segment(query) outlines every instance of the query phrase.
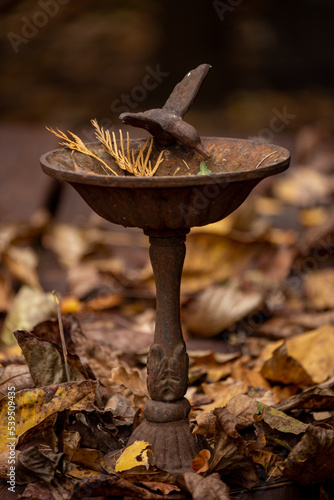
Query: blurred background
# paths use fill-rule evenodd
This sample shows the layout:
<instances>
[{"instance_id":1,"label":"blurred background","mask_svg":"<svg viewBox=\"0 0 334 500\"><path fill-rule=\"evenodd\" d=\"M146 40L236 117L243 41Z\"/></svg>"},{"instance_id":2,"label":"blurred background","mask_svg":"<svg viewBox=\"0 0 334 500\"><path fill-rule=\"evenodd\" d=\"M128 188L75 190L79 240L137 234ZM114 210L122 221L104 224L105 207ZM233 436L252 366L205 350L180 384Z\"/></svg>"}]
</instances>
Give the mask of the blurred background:
<instances>
[{"instance_id":1,"label":"blurred background","mask_svg":"<svg viewBox=\"0 0 334 500\"><path fill-rule=\"evenodd\" d=\"M121 111L138 111L162 105L176 83L180 81L187 71L204 62L213 66L186 119L196 127L201 135L220 135L257 138L289 147L294 152L294 135L304 127L311 127L320 141L332 133L334 121L334 59L332 53L334 34L332 24L334 5L330 0L252 0L175 1L131 0L92 1L48 0L0 0L1 58L0 141L2 154L0 168L1 216L7 220L24 219L33 213L42 196L49 182L40 172L38 159L43 152L56 146L56 140L44 130L46 125L76 132L86 141L93 140L90 119L96 117L105 127L118 129L121 124L118 118ZM20 200L13 200L11 194L18 187L19 177L26 188L28 181L34 194L30 197L26 189L20 191ZM139 130L131 129L133 136L140 134Z\"/></svg>"},{"instance_id":2,"label":"blurred background","mask_svg":"<svg viewBox=\"0 0 334 500\"><path fill-rule=\"evenodd\" d=\"M124 230L99 220L71 187L56 183L42 173L39 164L40 155L58 145L57 139L45 129L45 125L77 133L86 143L94 139L90 119L97 118L103 127L116 130L123 126L118 117L123 111L139 111L162 106L174 87L188 71L203 63L213 66L186 118L201 134L253 138L287 147L292 152L292 166L285 176L270 178L260 184L254 196L238 218L239 229L248 231L256 214L266 217L266 225L296 231L294 242L303 235L312 242L317 239L304 232L325 225L322 235L332 234L330 222L333 196L334 145L334 57L333 2L329 0L219 0L205 1L101 0L76 2L72 0L0 0L1 64L0 135L0 221L6 224L22 224L40 234L44 253L46 244L43 236L51 221L85 227L96 224L118 233ZM128 248L129 261L140 267L147 259L147 243L141 232L131 228L128 241L119 235L121 254ZM63 275L57 271L44 274L43 269L51 269L55 260L52 251L45 263L39 258L40 274L43 286L66 290ZM275 197L281 209L262 203L255 209L256 193ZM131 127L130 132L133 137L147 133ZM282 234L276 243L280 246L285 242ZM134 252L137 243L142 251Z\"/></svg>"}]
</instances>

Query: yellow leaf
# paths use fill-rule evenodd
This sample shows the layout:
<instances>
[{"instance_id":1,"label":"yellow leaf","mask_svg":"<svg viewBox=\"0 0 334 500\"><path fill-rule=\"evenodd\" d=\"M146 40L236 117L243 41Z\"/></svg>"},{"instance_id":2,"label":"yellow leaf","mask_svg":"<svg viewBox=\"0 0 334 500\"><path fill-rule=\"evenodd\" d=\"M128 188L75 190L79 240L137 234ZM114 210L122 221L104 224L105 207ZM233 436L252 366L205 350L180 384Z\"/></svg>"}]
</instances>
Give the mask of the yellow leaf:
<instances>
[{"instance_id":1,"label":"yellow leaf","mask_svg":"<svg viewBox=\"0 0 334 500\"><path fill-rule=\"evenodd\" d=\"M8 397L11 393L0 400L0 435L11 437L16 440L26 432L36 426L55 413L69 409L78 404L81 400L85 399L88 394L95 395L95 391L97 382L88 380L77 382L70 382L57 385L53 385L35 389L18 391L15 396L15 436L8 436L8 426L7 417L9 405L9 401ZM0 453L8 450L7 443L5 439L0 442Z\"/></svg>"},{"instance_id":2,"label":"yellow leaf","mask_svg":"<svg viewBox=\"0 0 334 500\"><path fill-rule=\"evenodd\" d=\"M128 446L122 453L118 459L116 463L115 472L122 472L130 470L136 467L144 467L149 468L149 459L148 452L152 453L150 449L150 443L143 441L135 441L132 445Z\"/></svg>"}]
</instances>

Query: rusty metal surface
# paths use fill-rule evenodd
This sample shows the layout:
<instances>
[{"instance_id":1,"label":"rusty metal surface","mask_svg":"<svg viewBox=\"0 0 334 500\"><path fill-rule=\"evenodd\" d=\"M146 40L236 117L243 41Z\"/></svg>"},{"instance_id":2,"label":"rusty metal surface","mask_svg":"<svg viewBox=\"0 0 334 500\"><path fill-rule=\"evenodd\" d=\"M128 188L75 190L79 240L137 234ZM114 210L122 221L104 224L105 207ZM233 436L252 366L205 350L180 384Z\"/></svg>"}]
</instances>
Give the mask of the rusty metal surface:
<instances>
[{"instance_id":1,"label":"rusty metal surface","mask_svg":"<svg viewBox=\"0 0 334 500\"><path fill-rule=\"evenodd\" d=\"M44 172L58 179L67 181L74 187L93 210L108 221L128 227L139 227L144 229L185 228L204 225L220 220L236 209L245 199L258 182L265 177L279 173L288 167L290 159L289 151L281 147L244 140L217 138L203 138L203 142L213 155L207 165L213 173L206 175L197 175L199 167L198 155L186 155L173 147L169 148L169 153L163 173L174 172L179 162L183 167L185 175L157 175L153 177L135 177L127 175L114 176L97 174L93 171L74 171L71 153L66 149L55 150L42 156L41 162ZM98 171L98 163L82 155L82 164ZM185 158L189 169L181 161Z\"/></svg>"},{"instance_id":2,"label":"rusty metal surface","mask_svg":"<svg viewBox=\"0 0 334 500\"><path fill-rule=\"evenodd\" d=\"M200 137L195 128L183 120L183 117L193 102L207 73L210 68L209 64L202 64L195 69L188 72L181 82L177 84L173 91L162 108L152 109L144 112L134 113L123 113L119 116L123 123L148 130L155 138L158 145L162 147L169 146L178 141L186 146L194 149L207 159L210 155L202 144Z\"/></svg>"}]
</instances>

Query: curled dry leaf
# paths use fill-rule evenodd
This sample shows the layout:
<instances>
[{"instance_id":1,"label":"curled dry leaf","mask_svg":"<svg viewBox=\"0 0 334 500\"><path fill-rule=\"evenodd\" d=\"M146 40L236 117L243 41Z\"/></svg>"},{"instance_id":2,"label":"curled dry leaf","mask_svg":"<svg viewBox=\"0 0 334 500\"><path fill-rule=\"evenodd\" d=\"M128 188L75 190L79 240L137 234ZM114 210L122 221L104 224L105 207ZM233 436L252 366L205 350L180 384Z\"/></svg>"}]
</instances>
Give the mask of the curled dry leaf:
<instances>
[{"instance_id":1,"label":"curled dry leaf","mask_svg":"<svg viewBox=\"0 0 334 500\"><path fill-rule=\"evenodd\" d=\"M304 391L288 400L283 402L278 405L278 408L283 411L287 412L287 411L304 409L325 410L329 410L333 409L334 405L334 377L328 381L316 387L304 390Z\"/></svg>"},{"instance_id":2,"label":"curled dry leaf","mask_svg":"<svg viewBox=\"0 0 334 500\"><path fill-rule=\"evenodd\" d=\"M229 489L227 485L221 480L219 474L217 473L212 474L204 478L199 475L195 473L190 472L186 472L179 476L178 479L191 495L194 500L230 500Z\"/></svg>"},{"instance_id":3,"label":"curled dry leaf","mask_svg":"<svg viewBox=\"0 0 334 500\"><path fill-rule=\"evenodd\" d=\"M199 474L203 474L205 472L209 469L209 461L211 457L211 452L207 449L202 449L191 462L191 466L194 471Z\"/></svg>"},{"instance_id":4,"label":"curled dry leaf","mask_svg":"<svg viewBox=\"0 0 334 500\"><path fill-rule=\"evenodd\" d=\"M223 286L213 286L204 290L189 305L184 311L183 319L185 324L188 329L197 334L206 337L214 336L223 330L241 319L259 307L262 301L262 295L257 292L253 292L247 293L241 290L236 283L230 283Z\"/></svg>"},{"instance_id":5,"label":"curled dry leaf","mask_svg":"<svg viewBox=\"0 0 334 500\"><path fill-rule=\"evenodd\" d=\"M324 326L306 333L293 337L282 342L272 344L270 348L273 350L271 357L264 362L261 372L263 376L270 380L280 382L286 384L309 385L317 384L323 382L333 375L334 367L334 326L330 325L324 325Z\"/></svg>"},{"instance_id":6,"label":"curled dry leaf","mask_svg":"<svg viewBox=\"0 0 334 500\"><path fill-rule=\"evenodd\" d=\"M237 422L236 418L224 408L217 408L214 412L216 419L216 430L214 442L214 454L209 469L210 472L214 472L219 471L223 477L228 477L230 482L249 488L259 481L258 474L254 462L246 456L247 450L245 441L236 430Z\"/></svg>"},{"instance_id":7,"label":"curled dry leaf","mask_svg":"<svg viewBox=\"0 0 334 500\"><path fill-rule=\"evenodd\" d=\"M297 481L303 484L308 484L314 481L322 481L334 478L334 429L327 429L310 425L299 443L293 448L285 462L284 475L289 478Z\"/></svg>"}]
</instances>

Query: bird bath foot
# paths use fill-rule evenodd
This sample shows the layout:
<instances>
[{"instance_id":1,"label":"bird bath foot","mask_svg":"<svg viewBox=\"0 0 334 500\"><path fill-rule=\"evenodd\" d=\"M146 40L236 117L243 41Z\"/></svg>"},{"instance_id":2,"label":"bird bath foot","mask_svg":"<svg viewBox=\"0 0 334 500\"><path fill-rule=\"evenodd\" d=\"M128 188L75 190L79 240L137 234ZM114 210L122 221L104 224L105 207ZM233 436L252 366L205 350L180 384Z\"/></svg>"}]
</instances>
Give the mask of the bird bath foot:
<instances>
[{"instance_id":1,"label":"bird bath foot","mask_svg":"<svg viewBox=\"0 0 334 500\"><path fill-rule=\"evenodd\" d=\"M201 226L222 220L239 207L256 185L264 178L284 171L289 165L290 157L289 152L283 148L254 141L216 137L204 138L199 136L194 128L183 120L183 116L193 101L208 70L209 65L201 65L186 76L176 87L162 108L140 113L126 113L121 116L123 122L149 130L155 137L155 154L159 154L161 147L166 147L164 163L154 177L133 177L122 173L118 176L102 175L98 162L84 156L80 156L81 170L76 169L70 150L62 148L45 154L41 159L42 168L48 175L70 183L94 211L107 220L128 227L140 227L150 239L150 256L156 283L156 324L154 340L148 358L148 390L151 398L146 404L144 410L145 421L135 429L128 444L140 439L149 442L153 451L154 461L159 468L174 473L191 470L191 461L201 449L207 448L208 444L192 434L188 419L190 404L184 397L188 384L188 357L180 325L180 283L185 253L185 237L192 226ZM208 159L208 174L198 175L202 158ZM175 175L185 163L187 167L186 174ZM102 146L90 145L94 152L101 152ZM138 147L138 140L132 140L130 148ZM112 168L117 168L115 161Z\"/></svg>"},{"instance_id":2,"label":"bird bath foot","mask_svg":"<svg viewBox=\"0 0 334 500\"><path fill-rule=\"evenodd\" d=\"M177 474L183 472L193 471L191 466L191 462L198 453L204 448L208 448L208 444L202 436L199 438L191 432L188 417L186 419L160 423L146 420L136 428L129 440L128 446L135 442L136 440L143 441L150 443L153 454L154 465L160 469L165 470L172 474Z\"/></svg>"}]
</instances>

